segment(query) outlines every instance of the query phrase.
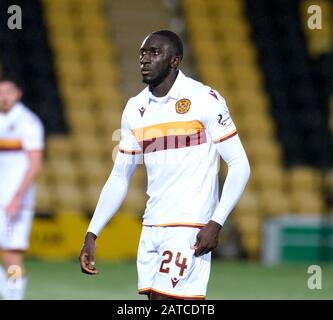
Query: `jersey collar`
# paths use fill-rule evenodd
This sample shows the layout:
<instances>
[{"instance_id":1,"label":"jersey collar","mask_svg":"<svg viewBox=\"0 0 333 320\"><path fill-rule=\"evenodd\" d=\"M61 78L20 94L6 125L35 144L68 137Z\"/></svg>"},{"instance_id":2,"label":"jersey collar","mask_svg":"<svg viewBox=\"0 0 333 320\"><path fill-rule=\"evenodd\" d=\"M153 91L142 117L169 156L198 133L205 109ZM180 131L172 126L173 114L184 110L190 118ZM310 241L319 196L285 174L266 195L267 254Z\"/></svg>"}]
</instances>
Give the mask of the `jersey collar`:
<instances>
[{"instance_id":1,"label":"jersey collar","mask_svg":"<svg viewBox=\"0 0 333 320\"><path fill-rule=\"evenodd\" d=\"M179 97L180 91L183 83L186 77L180 69L177 76L177 77L173 85L167 94L167 95L161 98L157 98L149 91L149 87L147 87L148 97L148 104L152 101L165 102L170 98L177 100Z\"/></svg>"}]
</instances>

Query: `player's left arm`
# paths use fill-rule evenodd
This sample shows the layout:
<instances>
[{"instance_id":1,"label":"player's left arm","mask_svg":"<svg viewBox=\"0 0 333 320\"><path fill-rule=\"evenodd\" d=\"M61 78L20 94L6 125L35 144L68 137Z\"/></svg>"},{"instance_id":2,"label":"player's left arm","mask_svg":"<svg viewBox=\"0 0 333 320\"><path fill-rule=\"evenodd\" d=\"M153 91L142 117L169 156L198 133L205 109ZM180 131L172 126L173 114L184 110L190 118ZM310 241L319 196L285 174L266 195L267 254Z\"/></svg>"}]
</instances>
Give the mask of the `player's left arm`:
<instances>
[{"instance_id":1,"label":"player's left arm","mask_svg":"<svg viewBox=\"0 0 333 320\"><path fill-rule=\"evenodd\" d=\"M227 140L218 144L217 149L219 153L228 166L228 171L222 192L220 201L211 219L205 227L201 229L197 237L196 249L195 254L198 256L209 252L217 248L219 232L230 213L240 198L243 192L250 175L250 168L248 160L240 140L238 136L235 136Z\"/></svg>"},{"instance_id":2,"label":"player's left arm","mask_svg":"<svg viewBox=\"0 0 333 320\"><path fill-rule=\"evenodd\" d=\"M8 216L14 216L22 206L22 198L24 194L27 189L33 182L41 170L43 165L43 152L40 150L31 150L26 152L27 154L29 163L28 168L25 174L23 179L13 197L6 207L5 210Z\"/></svg>"},{"instance_id":3,"label":"player's left arm","mask_svg":"<svg viewBox=\"0 0 333 320\"><path fill-rule=\"evenodd\" d=\"M218 244L219 233L225 221L241 197L250 175L250 166L244 149L236 130L236 128L232 120L227 107L223 98L216 93L216 101L212 101L212 107L205 120L208 133L212 136L212 140L216 147L217 151L228 166L228 171L222 192L221 199L213 215L207 225L201 229L197 236L197 241L194 247L196 257L205 254L215 249Z\"/></svg>"}]
</instances>

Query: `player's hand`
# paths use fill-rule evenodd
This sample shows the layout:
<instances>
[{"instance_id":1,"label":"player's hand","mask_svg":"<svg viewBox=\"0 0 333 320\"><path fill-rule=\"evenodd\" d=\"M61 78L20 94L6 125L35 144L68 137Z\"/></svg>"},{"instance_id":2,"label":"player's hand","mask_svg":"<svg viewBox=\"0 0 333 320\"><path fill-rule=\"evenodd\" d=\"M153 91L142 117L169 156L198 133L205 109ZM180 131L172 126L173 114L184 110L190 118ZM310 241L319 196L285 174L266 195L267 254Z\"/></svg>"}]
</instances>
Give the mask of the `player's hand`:
<instances>
[{"instance_id":1,"label":"player's hand","mask_svg":"<svg viewBox=\"0 0 333 320\"><path fill-rule=\"evenodd\" d=\"M20 208L21 208L22 204L22 199L20 195L15 195L5 208L5 213L6 211L7 216L12 217L13 217L18 213Z\"/></svg>"},{"instance_id":2,"label":"player's hand","mask_svg":"<svg viewBox=\"0 0 333 320\"><path fill-rule=\"evenodd\" d=\"M221 225L211 220L206 226L201 229L197 236L197 240L195 244L192 248L196 250L195 251L194 255L197 257L205 254L208 253L216 248L218 244L219 234L220 228L221 230Z\"/></svg>"},{"instance_id":3,"label":"player's hand","mask_svg":"<svg viewBox=\"0 0 333 320\"><path fill-rule=\"evenodd\" d=\"M83 247L82 248L79 258L81 270L84 273L91 275L95 275L99 273L97 269L96 271L95 265L94 254L96 249L95 242L96 238L97 238L95 234L88 232L86 235Z\"/></svg>"}]
</instances>

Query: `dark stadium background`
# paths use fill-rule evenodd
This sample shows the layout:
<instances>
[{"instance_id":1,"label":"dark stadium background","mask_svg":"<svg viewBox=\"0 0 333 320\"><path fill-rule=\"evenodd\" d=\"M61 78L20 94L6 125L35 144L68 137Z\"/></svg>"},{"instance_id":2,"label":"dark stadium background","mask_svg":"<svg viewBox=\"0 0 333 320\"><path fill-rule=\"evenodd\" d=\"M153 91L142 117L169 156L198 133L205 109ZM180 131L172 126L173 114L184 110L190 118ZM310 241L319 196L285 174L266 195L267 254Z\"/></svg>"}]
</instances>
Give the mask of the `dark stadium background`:
<instances>
[{"instance_id":1,"label":"dark stadium background","mask_svg":"<svg viewBox=\"0 0 333 320\"><path fill-rule=\"evenodd\" d=\"M97 241L97 263L101 273L98 277L88 277L80 273L77 257L100 191L111 169L118 142L121 113L128 98L143 88L139 73L138 50L146 34L159 29L170 29L180 34L185 43L185 55L182 69L186 74L210 85L225 97L250 161L252 174L243 196L223 229L219 248L215 251L211 278L208 291L208 299L333 299L333 222L333 150L332 146L333 114L333 3L328 0L155 0L29 0L0 0L0 74L14 75L23 82L25 103L41 117L47 132L45 167L37 182L37 204L27 265L29 280L27 299L137 299L135 258L142 214L145 206L146 174L141 165L132 180L128 196L120 210ZM22 30L8 29L8 7L18 4L22 11ZM322 290L310 290L307 285L310 275L307 268L318 264L322 269ZM313 13L307 11L312 4L321 9L321 29L311 29L308 24ZM220 181L222 186L226 174L225 166L221 163Z\"/></svg>"}]
</instances>

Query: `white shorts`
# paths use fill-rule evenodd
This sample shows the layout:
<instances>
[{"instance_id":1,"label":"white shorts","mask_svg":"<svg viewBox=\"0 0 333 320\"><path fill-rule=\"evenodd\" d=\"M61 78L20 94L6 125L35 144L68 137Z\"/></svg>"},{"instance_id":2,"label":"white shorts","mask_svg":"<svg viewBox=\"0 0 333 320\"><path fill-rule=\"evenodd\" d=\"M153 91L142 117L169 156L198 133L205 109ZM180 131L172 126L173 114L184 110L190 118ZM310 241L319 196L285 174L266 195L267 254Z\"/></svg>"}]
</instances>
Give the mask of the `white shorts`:
<instances>
[{"instance_id":1,"label":"white shorts","mask_svg":"<svg viewBox=\"0 0 333 320\"><path fill-rule=\"evenodd\" d=\"M190 248L196 243L196 237L200 229L191 227L157 227L143 226L139 244L137 261L138 277L138 290L140 294L146 294L152 292L171 298L195 300L198 299L205 299L207 286L210 274L211 257L211 253L198 257L194 257L194 249Z\"/></svg>"},{"instance_id":2,"label":"white shorts","mask_svg":"<svg viewBox=\"0 0 333 320\"><path fill-rule=\"evenodd\" d=\"M26 209L26 208L19 211L13 218L9 218L4 211L0 209L0 249L5 250L26 250L29 246L29 241L31 226L34 214L34 211L31 209Z\"/></svg>"}]
</instances>

